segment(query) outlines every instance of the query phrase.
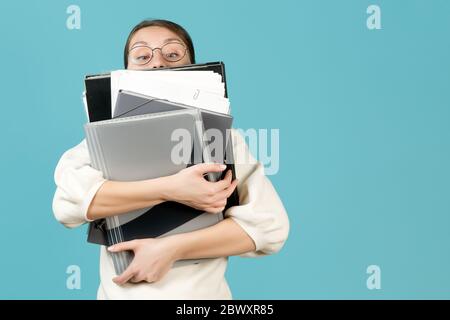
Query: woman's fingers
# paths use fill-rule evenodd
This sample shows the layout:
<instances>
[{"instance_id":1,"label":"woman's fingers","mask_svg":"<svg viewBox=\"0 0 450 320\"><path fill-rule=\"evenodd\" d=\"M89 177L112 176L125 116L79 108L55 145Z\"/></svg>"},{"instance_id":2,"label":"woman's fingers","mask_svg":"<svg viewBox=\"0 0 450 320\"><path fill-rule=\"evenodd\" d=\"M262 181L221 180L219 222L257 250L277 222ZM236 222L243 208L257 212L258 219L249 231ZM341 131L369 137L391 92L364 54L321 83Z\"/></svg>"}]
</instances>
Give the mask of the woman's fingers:
<instances>
[{"instance_id":1,"label":"woman's fingers","mask_svg":"<svg viewBox=\"0 0 450 320\"><path fill-rule=\"evenodd\" d=\"M216 182L209 182L205 180L200 184L196 185L197 184L192 185L191 188L185 189L190 192L198 188L196 196L191 198L187 197L182 200L176 200L179 202L197 209L209 212L220 212L226 204L226 199L232 194L236 187L238 182L236 179L232 181L232 171L228 170L225 175L224 179ZM221 166L217 164L204 164L203 169L198 167L197 172L202 172L205 168L210 169L214 166Z\"/></svg>"},{"instance_id":2,"label":"woman's fingers","mask_svg":"<svg viewBox=\"0 0 450 320\"><path fill-rule=\"evenodd\" d=\"M236 178L226 190L228 191L228 193L226 197L227 199L232 194L237 187L237 186L239 182L238 178L237 180Z\"/></svg>"},{"instance_id":3,"label":"woman's fingers","mask_svg":"<svg viewBox=\"0 0 450 320\"><path fill-rule=\"evenodd\" d=\"M212 204L204 210L210 213L215 213L223 211L227 203L227 201L228 197L232 194L236 187L237 187L238 181L239 180L235 179L230 186L230 187L220 192L217 196L217 200Z\"/></svg>"},{"instance_id":4,"label":"woman's fingers","mask_svg":"<svg viewBox=\"0 0 450 320\"><path fill-rule=\"evenodd\" d=\"M217 182L209 182L212 183L216 191L217 192L218 192L225 189L229 187L232 179L232 175L231 170L228 170L224 178L224 179L221 180Z\"/></svg>"},{"instance_id":5,"label":"woman's fingers","mask_svg":"<svg viewBox=\"0 0 450 320\"><path fill-rule=\"evenodd\" d=\"M197 164L192 167L196 172L201 174L202 175L203 175L210 172L221 172L226 169L226 165L222 164L214 163L203 163L201 164Z\"/></svg>"},{"instance_id":6,"label":"woman's fingers","mask_svg":"<svg viewBox=\"0 0 450 320\"><path fill-rule=\"evenodd\" d=\"M123 285L124 284L134 277L136 272L134 268L133 264L130 264L126 270L120 275L114 278L113 279L114 282L119 285Z\"/></svg>"},{"instance_id":7,"label":"woman's fingers","mask_svg":"<svg viewBox=\"0 0 450 320\"><path fill-rule=\"evenodd\" d=\"M227 203L227 199L225 198L221 198L223 199L219 199L206 206L205 211L209 212L210 213L217 213L224 210L225 207Z\"/></svg>"},{"instance_id":8,"label":"woman's fingers","mask_svg":"<svg viewBox=\"0 0 450 320\"><path fill-rule=\"evenodd\" d=\"M228 187L213 194L211 198L202 202L190 202L184 203L197 209L207 211L205 212L215 213L223 210L223 208L226 204L229 197L237 187L239 181L236 179L230 183Z\"/></svg>"},{"instance_id":9,"label":"woman's fingers","mask_svg":"<svg viewBox=\"0 0 450 320\"><path fill-rule=\"evenodd\" d=\"M211 207L204 210L206 211L206 212L214 214L221 212L224 210L224 207Z\"/></svg>"},{"instance_id":10,"label":"woman's fingers","mask_svg":"<svg viewBox=\"0 0 450 320\"><path fill-rule=\"evenodd\" d=\"M142 282L146 280L145 275L138 273L136 273L129 281L133 283L138 283Z\"/></svg>"},{"instance_id":11,"label":"woman's fingers","mask_svg":"<svg viewBox=\"0 0 450 320\"><path fill-rule=\"evenodd\" d=\"M228 187L219 192L215 194L213 202L219 201L223 199L227 199L233 192L237 186L238 182L238 181L236 178Z\"/></svg>"},{"instance_id":12,"label":"woman's fingers","mask_svg":"<svg viewBox=\"0 0 450 320\"><path fill-rule=\"evenodd\" d=\"M133 251L136 247L137 246L137 242L136 240L132 240L130 241L122 242L109 247L108 246L108 251L113 252L127 251L129 250Z\"/></svg>"}]
</instances>

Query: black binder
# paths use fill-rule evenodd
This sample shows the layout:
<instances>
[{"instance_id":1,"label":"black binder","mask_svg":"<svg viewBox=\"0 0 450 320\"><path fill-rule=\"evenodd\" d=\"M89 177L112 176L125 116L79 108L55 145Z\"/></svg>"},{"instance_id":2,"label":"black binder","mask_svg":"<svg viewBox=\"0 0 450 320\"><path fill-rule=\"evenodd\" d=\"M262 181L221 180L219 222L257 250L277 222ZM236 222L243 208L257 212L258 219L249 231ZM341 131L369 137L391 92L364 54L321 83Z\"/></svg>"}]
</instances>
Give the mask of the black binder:
<instances>
[{"instance_id":1,"label":"black binder","mask_svg":"<svg viewBox=\"0 0 450 320\"><path fill-rule=\"evenodd\" d=\"M86 99L88 111L89 121L93 122L105 120L112 118L111 109L111 80L109 72L104 74L90 75L85 76L85 81ZM202 71L212 71L221 75L225 88L225 97L228 97L227 90L225 70L225 66L223 62L213 62L209 63L187 65L176 67L152 69L146 71L177 70ZM105 219L99 219L89 224L87 242L104 245L108 245L105 228ZM239 205L239 196L236 188L231 196L228 198L225 210L233 206ZM234 163L226 163L227 167L221 178L223 178L227 170L231 170L233 179L236 178ZM232 155L233 151L232 146L232 140L227 145L226 153ZM226 158L233 159L233 157L226 156Z\"/></svg>"}]
</instances>

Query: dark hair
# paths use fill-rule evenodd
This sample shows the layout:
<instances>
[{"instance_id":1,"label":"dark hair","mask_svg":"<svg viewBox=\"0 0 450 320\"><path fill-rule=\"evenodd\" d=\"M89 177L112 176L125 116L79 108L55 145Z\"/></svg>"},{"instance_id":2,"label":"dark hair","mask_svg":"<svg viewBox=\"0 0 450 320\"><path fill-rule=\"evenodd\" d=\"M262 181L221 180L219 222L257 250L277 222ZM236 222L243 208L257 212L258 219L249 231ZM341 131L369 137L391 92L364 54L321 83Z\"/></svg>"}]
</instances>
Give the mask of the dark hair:
<instances>
[{"instance_id":1,"label":"dark hair","mask_svg":"<svg viewBox=\"0 0 450 320\"><path fill-rule=\"evenodd\" d=\"M195 53L193 43L191 37L185 29L179 25L173 22L167 20L157 19L151 20L145 20L136 25L131 31L127 39L124 50L124 67L127 68L128 66L128 59L129 47L132 36L139 30L148 27L155 26L162 27L168 29L173 32L180 37L183 42L187 45L188 53L190 57L191 63L195 64Z\"/></svg>"}]
</instances>

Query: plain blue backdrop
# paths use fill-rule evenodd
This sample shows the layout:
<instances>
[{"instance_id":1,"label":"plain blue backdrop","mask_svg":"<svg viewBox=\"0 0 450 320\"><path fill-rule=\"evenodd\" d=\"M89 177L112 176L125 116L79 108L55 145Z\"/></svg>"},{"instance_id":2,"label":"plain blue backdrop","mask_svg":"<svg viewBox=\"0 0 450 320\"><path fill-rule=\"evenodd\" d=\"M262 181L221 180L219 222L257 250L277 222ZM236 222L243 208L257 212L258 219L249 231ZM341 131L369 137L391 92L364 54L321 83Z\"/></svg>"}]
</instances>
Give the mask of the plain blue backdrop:
<instances>
[{"instance_id":1,"label":"plain blue backdrop","mask_svg":"<svg viewBox=\"0 0 450 320\"><path fill-rule=\"evenodd\" d=\"M231 258L227 275L235 299L309 299L450 298L450 125L450 1L400 0L215 1L200 0L184 1L56 1L37 1L4 1L0 2L1 62L1 174L0 298L95 299L98 282L98 247L86 243L86 227L68 231L54 219L51 207L55 187L53 179L54 168L61 154L84 138L82 127L86 120L81 99L84 75L122 68L123 45L131 28L143 18L160 18L172 20L184 26L193 38L199 62L223 60L226 64L229 89L236 128L280 128L280 171L271 178L290 216L291 228L289 239L280 254L259 259ZM366 9L372 3L381 7L382 30L368 30ZM81 7L81 30L70 30L66 28L67 8L71 3ZM81 269L81 290L67 290L66 267L77 264ZM374 264L381 268L381 290L368 290L366 267Z\"/></svg>"}]
</instances>

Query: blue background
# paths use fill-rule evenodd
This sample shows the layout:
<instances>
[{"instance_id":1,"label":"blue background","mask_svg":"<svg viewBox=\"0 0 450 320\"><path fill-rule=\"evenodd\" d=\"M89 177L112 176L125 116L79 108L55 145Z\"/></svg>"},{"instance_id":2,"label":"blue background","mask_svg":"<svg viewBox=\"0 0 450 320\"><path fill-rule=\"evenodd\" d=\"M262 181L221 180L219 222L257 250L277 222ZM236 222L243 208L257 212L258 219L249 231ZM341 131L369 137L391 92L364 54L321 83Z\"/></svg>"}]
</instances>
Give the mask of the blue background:
<instances>
[{"instance_id":1,"label":"blue background","mask_svg":"<svg viewBox=\"0 0 450 320\"><path fill-rule=\"evenodd\" d=\"M231 258L227 276L235 298L313 299L450 298L450 125L450 1L377 0L239 1L48 1L0 1L2 115L1 132L1 227L0 298L87 299L95 298L98 282L98 247L85 242L86 227L68 231L54 219L51 207L54 190L53 172L59 157L83 138L82 126L86 120L81 100L84 75L122 68L123 45L131 28L143 18L165 18L182 24L193 36L199 62L223 60L226 64L230 96L236 128L280 128L280 172L270 178L281 196L290 217L291 231L285 247L279 254L259 259ZM381 6L382 30L368 30L366 9L371 3ZM71 3L81 7L81 30L66 29L67 8ZM66 268L73 264L81 266L81 290L68 290ZM381 290L368 290L366 268L373 263L381 268Z\"/></svg>"}]
</instances>

